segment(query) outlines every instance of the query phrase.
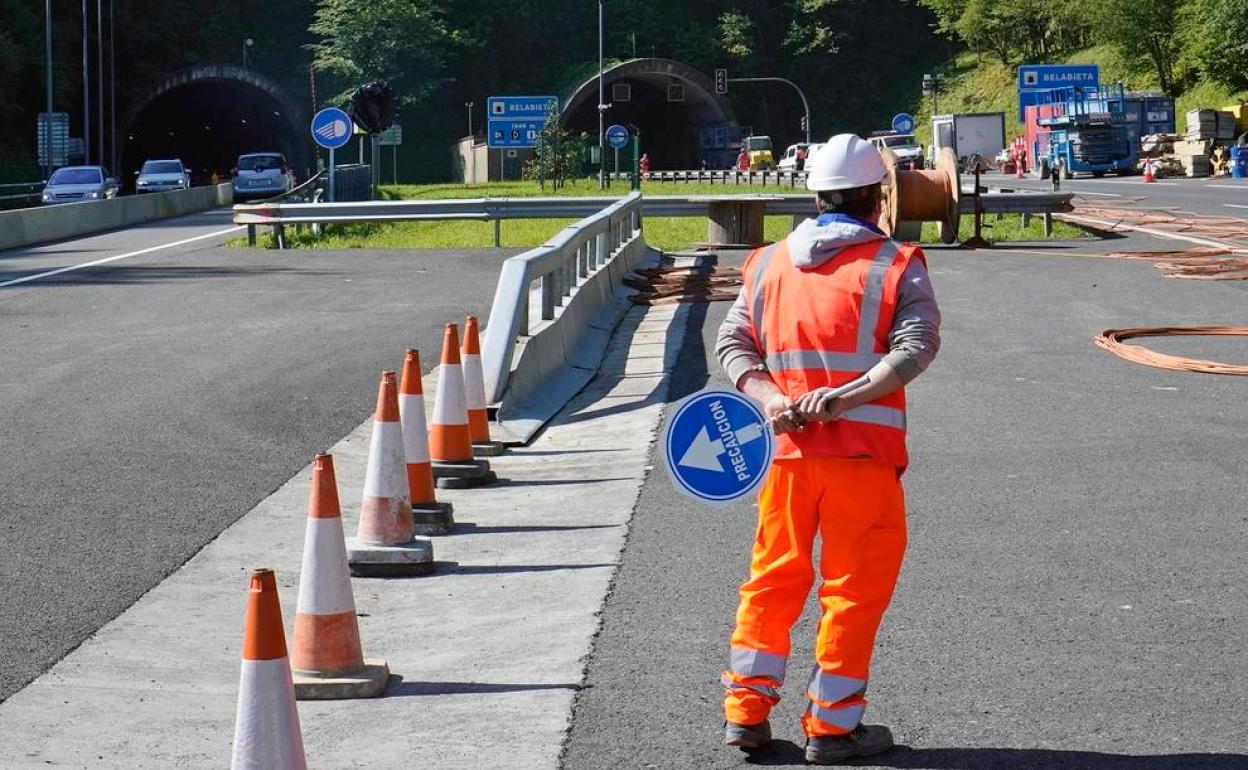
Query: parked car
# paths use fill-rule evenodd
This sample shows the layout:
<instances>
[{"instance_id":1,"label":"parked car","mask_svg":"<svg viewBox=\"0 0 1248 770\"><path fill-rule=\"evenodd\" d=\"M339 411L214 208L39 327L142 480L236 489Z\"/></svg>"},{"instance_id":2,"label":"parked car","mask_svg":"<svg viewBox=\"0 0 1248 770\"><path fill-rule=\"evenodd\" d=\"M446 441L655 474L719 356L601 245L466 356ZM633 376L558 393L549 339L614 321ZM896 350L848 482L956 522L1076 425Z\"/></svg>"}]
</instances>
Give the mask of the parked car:
<instances>
[{"instance_id":1,"label":"parked car","mask_svg":"<svg viewBox=\"0 0 1248 770\"><path fill-rule=\"evenodd\" d=\"M879 149L889 148L896 156L898 167L902 169L916 170L924 168L925 163L923 149L912 134L882 133L870 136L868 140Z\"/></svg>"},{"instance_id":2,"label":"parked car","mask_svg":"<svg viewBox=\"0 0 1248 770\"><path fill-rule=\"evenodd\" d=\"M103 166L69 166L61 168L54 172L45 185L42 195L42 204L53 204L89 201L116 197L119 189L117 181Z\"/></svg>"},{"instance_id":3,"label":"parked car","mask_svg":"<svg viewBox=\"0 0 1248 770\"><path fill-rule=\"evenodd\" d=\"M778 166L780 170L802 171L811 150L814 145L805 143L798 143L789 146L779 161Z\"/></svg>"},{"instance_id":4,"label":"parked car","mask_svg":"<svg viewBox=\"0 0 1248 770\"><path fill-rule=\"evenodd\" d=\"M283 155L276 152L262 152L241 155L238 159L237 165L232 171L234 200L260 197L270 197L287 192L294 187L294 176Z\"/></svg>"},{"instance_id":5,"label":"parked car","mask_svg":"<svg viewBox=\"0 0 1248 770\"><path fill-rule=\"evenodd\" d=\"M191 184L191 177L181 160L176 159L147 160L136 174L136 193L159 192L189 188Z\"/></svg>"}]
</instances>

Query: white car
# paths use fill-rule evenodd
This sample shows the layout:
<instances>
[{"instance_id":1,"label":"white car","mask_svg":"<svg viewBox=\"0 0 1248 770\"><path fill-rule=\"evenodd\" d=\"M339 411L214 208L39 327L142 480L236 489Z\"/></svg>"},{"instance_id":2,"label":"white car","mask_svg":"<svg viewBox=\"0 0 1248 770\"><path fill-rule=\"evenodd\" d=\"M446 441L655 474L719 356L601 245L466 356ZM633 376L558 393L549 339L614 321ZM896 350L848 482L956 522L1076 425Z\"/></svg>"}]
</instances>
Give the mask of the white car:
<instances>
[{"instance_id":1,"label":"white car","mask_svg":"<svg viewBox=\"0 0 1248 770\"><path fill-rule=\"evenodd\" d=\"M188 189L191 185L190 173L186 169L181 160L175 159L147 160L137 173L136 188L136 193L160 192L183 189Z\"/></svg>"},{"instance_id":2,"label":"white car","mask_svg":"<svg viewBox=\"0 0 1248 770\"><path fill-rule=\"evenodd\" d=\"M891 133L873 135L867 139L879 149L888 148L897 156L898 168L916 170L924 168L923 148L912 134L900 134Z\"/></svg>"},{"instance_id":3,"label":"white car","mask_svg":"<svg viewBox=\"0 0 1248 770\"><path fill-rule=\"evenodd\" d=\"M233 171L233 192L235 201L259 197L271 197L290 191L295 185L293 171L289 168L283 154L275 152L262 152L239 155L237 166Z\"/></svg>"},{"instance_id":4,"label":"white car","mask_svg":"<svg viewBox=\"0 0 1248 770\"><path fill-rule=\"evenodd\" d=\"M118 193L117 180L109 175L108 171L101 166L73 166L60 168L49 178L42 193L41 200L42 204L57 204L115 198Z\"/></svg>"},{"instance_id":5,"label":"white car","mask_svg":"<svg viewBox=\"0 0 1248 770\"><path fill-rule=\"evenodd\" d=\"M778 169L782 170L797 171L803 170L806 162L809 157L812 150L818 145L803 143L798 143L789 146L784 153L778 163Z\"/></svg>"}]
</instances>

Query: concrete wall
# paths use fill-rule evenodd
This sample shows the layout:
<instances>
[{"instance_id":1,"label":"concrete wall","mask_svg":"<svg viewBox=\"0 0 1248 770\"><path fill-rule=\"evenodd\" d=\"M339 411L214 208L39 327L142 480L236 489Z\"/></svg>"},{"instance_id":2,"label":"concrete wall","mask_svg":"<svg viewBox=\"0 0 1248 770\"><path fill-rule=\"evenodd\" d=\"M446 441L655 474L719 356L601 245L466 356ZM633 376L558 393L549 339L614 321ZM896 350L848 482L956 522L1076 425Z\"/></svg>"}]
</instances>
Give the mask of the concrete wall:
<instances>
[{"instance_id":1,"label":"concrete wall","mask_svg":"<svg viewBox=\"0 0 1248 770\"><path fill-rule=\"evenodd\" d=\"M136 195L83 203L63 204L0 212L0 249L10 248L63 239L120 228L143 222L186 214L232 203L232 184L227 182L219 185L198 187L181 191Z\"/></svg>"},{"instance_id":2,"label":"concrete wall","mask_svg":"<svg viewBox=\"0 0 1248 770\"><path fill-rule=\"evenodd\" d=\"M499 181L516 181L520 179L524 163L533 157L536 153L533 149L500 150L490 151L486 143L471 137L464 137L451 147L451 177L453 182L476 184Z\"/></svg>"}]
</instances>

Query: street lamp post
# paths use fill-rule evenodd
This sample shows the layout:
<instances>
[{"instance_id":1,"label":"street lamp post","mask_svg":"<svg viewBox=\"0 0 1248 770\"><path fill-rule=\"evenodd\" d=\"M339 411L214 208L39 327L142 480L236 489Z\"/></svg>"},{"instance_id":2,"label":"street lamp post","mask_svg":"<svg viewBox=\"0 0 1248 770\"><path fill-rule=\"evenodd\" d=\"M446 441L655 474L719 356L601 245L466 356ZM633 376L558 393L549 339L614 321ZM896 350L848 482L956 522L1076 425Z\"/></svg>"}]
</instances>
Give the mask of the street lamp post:
<instances>
[{"instance_id":1,"label":"street lamp post","mask_svg":"<svg viewBox=\"0 0 1248 770\"><path fill-rule=\"evenodd\" d=\"M45 64L46 108L44 128L45 142L45 179L50 177L52 170L52 121L53 99L52 48L52 17L51 0L45 0Z\"/></svg>"},{"instance_id":2,"label":"street lamp post","mask_svg":"<svg viewBox=\"0 0 1248 770\"><path fill-rule=\"evenodd\" d=\"M249 69L249 64L248 49L255 44L253 38L247 38L244 40L243 51L243 69Z\"/></svg>"},{"instance_id":3,"label":"street lamp post","mask_svg":"<svg viewBox=\"0 0 1248 770\"><path fill-rule=\"evenodd\" d=\"M473 122L472 117L473 101L466 101L465 105L467 109L468 121L468 130L471 178L472 183L476 184L475 171L475 139Z\"/></svg>"},{"instance_id":4,"label":"street lamp post","mask_svg":"<svg viewBox=\"0 0 1248 770\"><path fill-rule=\"evenodd\" d=\"M103 58L104 45L103 28L102 0L97 0L97 119L97 151L100 164L104 165L106 158L104 139L105 135L104 122L104 81Z\"/></svg>"},{"instance_id":5,"label":"street lamp post","mask_svg":"<svg viewBox=\"0 0 1248 770\"><path fill-rule=\"evenodd\" d=\"M82 78L83 126L84 164L89 165L91 160L90 131L90 94L88 4L87 0L82 0Z\"/></svg>"},{"instance_id":6,"label":"street lamp post","mask_svg":"<svg viewBox=\"0 0 1248 770\"><path fill-rule=\"evenodd\" d=\"M599 71L599 98L598 102L599 128L600 189L606 189L607 185L605 158L605 112L607 108L605 103L603 21L604 15L603 0L598 1L598 21L599 43L598 47Z\"/></svg>"}]
</instances>

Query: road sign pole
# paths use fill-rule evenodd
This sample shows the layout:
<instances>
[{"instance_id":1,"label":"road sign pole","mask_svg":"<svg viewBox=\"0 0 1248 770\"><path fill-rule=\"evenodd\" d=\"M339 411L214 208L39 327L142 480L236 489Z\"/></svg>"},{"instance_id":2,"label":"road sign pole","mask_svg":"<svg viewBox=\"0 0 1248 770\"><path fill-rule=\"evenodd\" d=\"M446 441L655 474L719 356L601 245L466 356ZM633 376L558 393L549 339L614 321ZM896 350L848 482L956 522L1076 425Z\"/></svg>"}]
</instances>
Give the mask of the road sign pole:
<instances>
[{"instance_id":1,"label":"road sign pole","mask_svg":"<svg viewBox=\"0 0 1248 770\"><path fill-rule=\"evenodd\" d=\"M328 198L329 202L335 202L335 150L330 147L329 152L328 179Z\"/></svg>"},{"instance_id":2,"label":"road sign pole","mask_svg":"<svg viewBox=\"0 0 1248 770\"><path fill-rule=\"evenodd\" d=\"M45 73L46 89L46 117L44 130L45 140L45 179L51 176L52 170L52 157L51 153L52 141L52 124L51 119L53 107L52 41L52 15L51 0L45 0L45 43L46 69Z\"/></svg>"},{"instance_id":3,"label":"road sign pole","mask_svg":"<svg viewBox=\"0 0 1248 770\"><path fill-rule=\"evenodd\" d=\"M641 184L639 156L640 156L640 144L639 133L634 133L633 138L632 184L631 189L636 190L640 190Z\"/></svg>"}]
</instances>

